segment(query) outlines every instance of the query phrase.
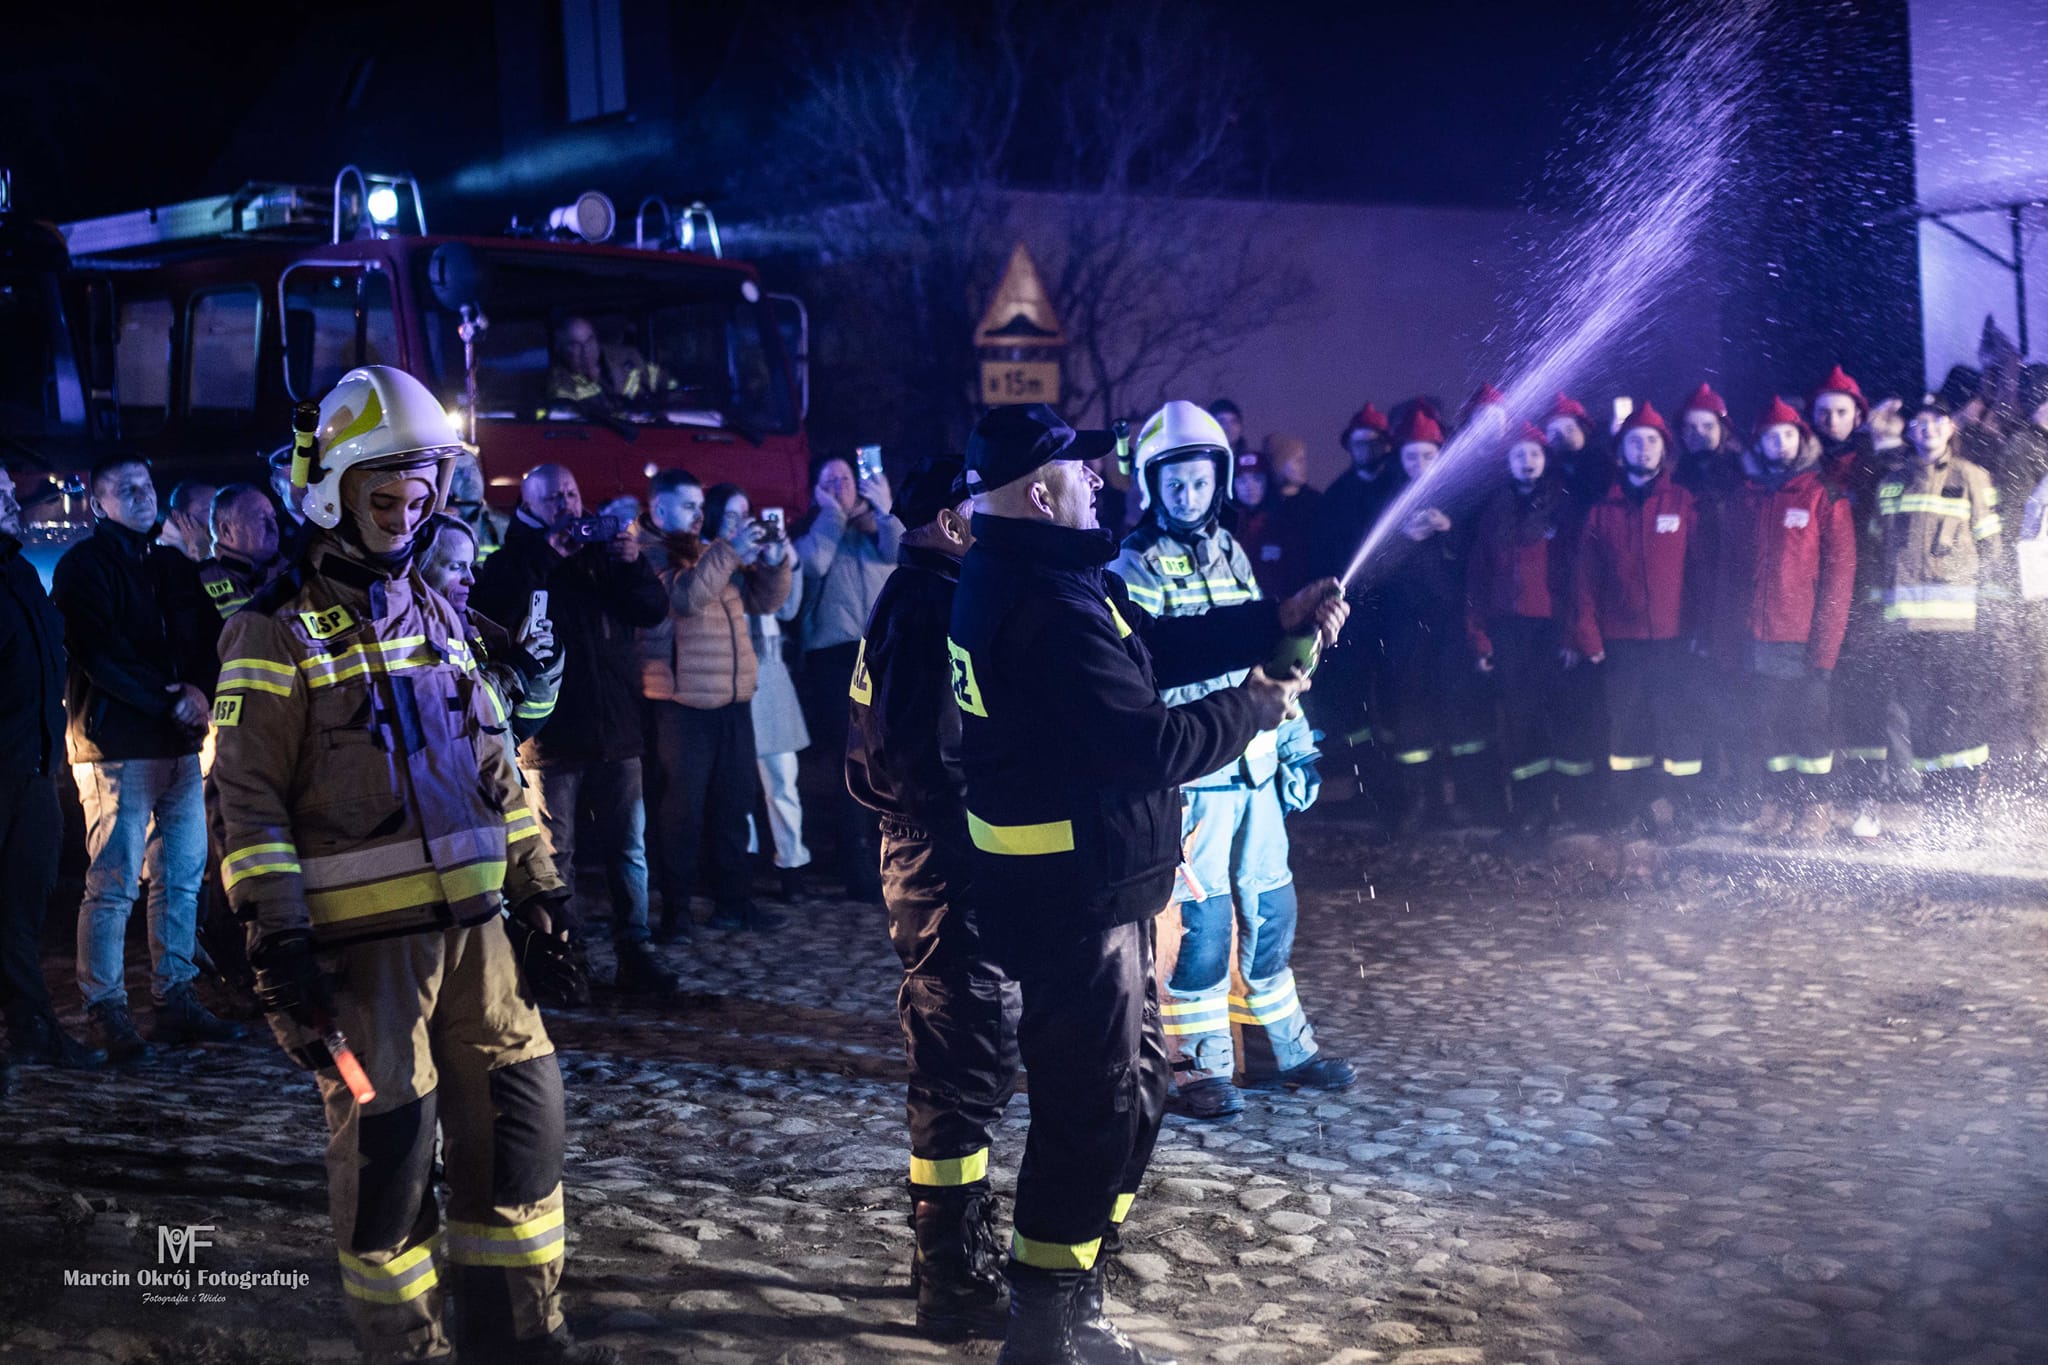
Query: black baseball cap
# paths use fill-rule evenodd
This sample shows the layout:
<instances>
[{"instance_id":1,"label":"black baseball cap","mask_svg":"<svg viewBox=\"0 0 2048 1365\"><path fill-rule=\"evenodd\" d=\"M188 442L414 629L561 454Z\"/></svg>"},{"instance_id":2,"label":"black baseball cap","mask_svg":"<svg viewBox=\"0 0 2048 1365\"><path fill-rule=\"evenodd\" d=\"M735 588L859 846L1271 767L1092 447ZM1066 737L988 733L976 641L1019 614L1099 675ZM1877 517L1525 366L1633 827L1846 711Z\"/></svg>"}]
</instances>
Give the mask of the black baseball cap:
<instances>
[{"instance_id":1,"label":"black baseball cap","mask_svg":"<svg viewBox=\"0 0 2048 1365\"><path fill-rule=\"evenodd\" d=\"M968 496L964 458L956 453L924 456L906 475L895 503L895 513L906 529L915 529L934 521L942 510L957 508Z\"/></svg>"},{"instance_id":2,"label":"black baseball cap","mask_svg":"<svg viewBox=\"0 0 2048 1365\"><path fill-rule=\"evenodd\" d=\"M1086 460L1113 453L1117 437L1109 430L1074 430L1049 406L1041 403L994 407L977 422L968 439L965 458L967 491L977 494L990 492L1029 474L1048 462L1059 460Z\"/></svg>"}]
</instances>

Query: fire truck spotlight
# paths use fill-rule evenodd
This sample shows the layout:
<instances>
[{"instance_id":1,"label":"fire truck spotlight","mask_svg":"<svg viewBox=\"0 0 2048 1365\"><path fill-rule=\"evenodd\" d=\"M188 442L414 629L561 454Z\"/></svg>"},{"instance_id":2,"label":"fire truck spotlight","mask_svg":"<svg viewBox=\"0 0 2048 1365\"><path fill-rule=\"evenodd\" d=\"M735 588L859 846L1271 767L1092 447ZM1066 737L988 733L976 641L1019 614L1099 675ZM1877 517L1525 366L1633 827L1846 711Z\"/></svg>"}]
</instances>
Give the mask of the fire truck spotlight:
<instances>
[{"instance_id":1,"label":"fire truck spotlight","mask_svg":"<svg viewBox=\"0 0 2048 1365\"><path fill-rule=\"evenodd\" d=\"M388 226L396 222L400 210L399 199L395 189L389 186L378 186L369 192L366 202L366 208L373 222L381 226Z\"/></svg>"},{"instance_id":2,"label":"fire truck spotlight","mask_svg":"<svg viewBox=\"0 0 2048 1365\"><path fill-rule=\"evenodd\" d=\"M549 215L548 226L551 231L572 233L587 243L601 243L612 236L617 220L615 208L609 197L599 191L584 191L571 206L554 209Z\"/></svg>"}]
</instances>

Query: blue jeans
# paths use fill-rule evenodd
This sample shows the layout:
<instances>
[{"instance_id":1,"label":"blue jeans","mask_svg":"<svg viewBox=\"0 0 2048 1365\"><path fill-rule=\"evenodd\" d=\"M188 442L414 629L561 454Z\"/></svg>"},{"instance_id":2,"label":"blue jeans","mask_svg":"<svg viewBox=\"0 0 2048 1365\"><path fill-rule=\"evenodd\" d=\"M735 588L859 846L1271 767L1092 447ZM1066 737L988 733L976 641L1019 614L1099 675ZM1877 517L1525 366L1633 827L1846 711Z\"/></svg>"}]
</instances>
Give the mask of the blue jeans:
<instances>
[{"instance_id":1,"label":"blue jeans","mask_svg":"<svg viewBox=\"0 0 2048 1365\"><path fill-rule=\"evenodd\" d=\"M143 874L148 876L147 920L153 969L152 996L160 1004L171 988L194 979L199 890L205 869L207 837L199 757L105 761L72 766L85 817L88 864L77 932L77 974L84 1003L126 1002L123 961L127 925Z\"/></svg>"},{"instance_id":2,"label":"blue jeans","mask_svg":"<svg viewBox=\"0 0 2048 1365\"><path fill-rule=\"evenodd\" d=\"M1161 1006L1170 1066L1176 1088L1241 1072L1253 1078L1306 1063L1318 1053L1313 1030L1296 994L1291 961L1297 914L1287 836L1275 782L1260 787L1184 788L1183 861L1177 872L1171 911L1180 918L1182 934Z\"/></svg>"},{"instance_id":3,"label":"blue jeans","mask_svg":"<svg viewBox=\"0 0 2048 1365\"><path fill-rule=\"evenodd\" d=\"M598 840L612 911L612 937L616 943L645 943L648 939L648 873L641 759L612 762L561 763L524 771L528 803L538 818L552 859L565 884L573 889L576 833L579 818L587 820L589 833ZM584 932L584 920L571 901L572 928L581 937Z\"/></svg>"}]
</instances>

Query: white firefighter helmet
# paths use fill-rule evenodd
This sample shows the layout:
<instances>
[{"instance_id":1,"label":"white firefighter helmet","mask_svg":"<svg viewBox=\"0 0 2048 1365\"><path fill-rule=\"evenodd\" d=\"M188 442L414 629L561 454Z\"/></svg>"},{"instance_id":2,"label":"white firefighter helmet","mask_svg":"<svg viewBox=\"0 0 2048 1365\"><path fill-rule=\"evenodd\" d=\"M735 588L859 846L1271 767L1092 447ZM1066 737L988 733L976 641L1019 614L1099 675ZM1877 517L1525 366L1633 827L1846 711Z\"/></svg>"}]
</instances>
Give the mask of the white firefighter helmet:
<instances>
[{"instance_id":1,"label":"white firefighter helmet","mask_svg":"<svg viewBox=\"0 0 2048 1365\"><path fill-rule=\"evenodd\" d=\"M345 471L358 466L402 467L434 463L436 492L433 512L445 505L454 459L463 449L444 407L419 380L394 366L370 365L347 371L321 403L315 457L305 474L302 507L309 522L330 530L339 525L342 517L341 485Z\"/></svg>"},{"instance_id":2,"label":"white firefighter helmet","mask_svg":"<svg viewBox=\"0 0 2048 1365\"><path fill-rule=\"evenodd\" d=\"M1217 420L1199 404L1185 400L1170 400L1146 421L1140 431L1133 459L1134 481L1138 486L1141 509L1149 509L1153 499L1153 469L1176 460L1207 453L1217 465L1217 505L1230 496L1231 451L1228 439Z\"/></svg>"}]
</instances>

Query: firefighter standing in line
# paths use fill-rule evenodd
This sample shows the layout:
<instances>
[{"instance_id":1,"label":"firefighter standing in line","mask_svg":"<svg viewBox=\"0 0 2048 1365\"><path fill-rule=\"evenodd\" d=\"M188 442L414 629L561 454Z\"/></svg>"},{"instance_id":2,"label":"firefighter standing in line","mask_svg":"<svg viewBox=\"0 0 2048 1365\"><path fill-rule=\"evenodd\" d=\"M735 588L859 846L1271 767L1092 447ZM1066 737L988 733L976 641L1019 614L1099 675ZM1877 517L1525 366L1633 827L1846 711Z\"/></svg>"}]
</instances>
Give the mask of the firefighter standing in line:
<instances>
[{"instance_id":1,"label":"firefighter standing in line","mask_svg":"<svg viewBox=\"0 0 2048 1365\"><path fill-rule=\"evenodd\" d=\"M1761 783L1767 793L1751 829L1758 834L1808 844L1820 842L1832 833L1832 817L1818 780L1832 772L1834 756L1830 726L1830 686L1846 628L1855 571L1854 524L1849 498L1823 476L1823 442L1790 405L1777 398L1758 420L1751 450L1744 456L1744 482L1720 503L1717 570L1713 586L1712 643L1727 682L1723 694L1734 701L1729 749L1743 759L1750 787Z\"/></svg>"},{"instance_id":2,"label":"firefighter standing in line","mask_svg":"<svg viewBox=\"0 0 2048 1365\"><path fill-rule=\"evenodd\" d=\"M1575 600L1565 659L1568 669L1583 662L1603 666L1609 732L1608 765L1624 819L1639 819L1653 836L1670 841L1688 838L1690 822L1683 796L1702 770L1692 645L1699 614L1696 599L1703 585L1705 547L1696 500L1670 477L1672 436L1662 416L1646 402L1620 428L1621 473L1606 495L1587 510L1574 558Z\"/></svg>"},{"instance_id":3,"label":"firefighter standing in line","mask_svg":"<svg viewBox=\"0 0 2048 1365\"><path fill-rule=\"evenodd\" d=\"M213 499L210 514L214 554L198 567L203 590L223 622L285 570L276 508L265 490L249 483L232 483L220 489Z\"/></svg>"},{"instance_id":4,"label":"firefighter standing in line","mask_svg":"<svg viewBox=\"0 0 2048 1365\"><path fill-rule=\"evenodd\" d=\"M1298 716L1255 738L1244 754L1183 787L1182 856L1167 913L1179 917L1179 949L1165 988L1162 1015L1174 1090L1185 1112L1197 1119L1229 1119L1245 1108L1239 1088L1347 1090L1357 1079L1350 1064L1323 1056L1298 997L1290 963L1298 913L1283 813L1308 809L1320 786L1314 735ZM1145 518L1126 540L1114 567L1137 606L1157 617L1191 617L1263 596L1246 553L1217 520L1225 499L1228 446L1220 425L1196 403L1175 399L1142 427L1133 463ZM1240 670L1164 691L1166 704L1175 707L1244 681ZM1236 930L1236 965L1242 993L1232 983L1233 923ZM1233 1028L1243 1030L1243 1057L1235 1045Z\"/></svg>"},{"instance_id":5,"label":"firefighter standing in line","mask_svg":"<svg viewBox=\"0 0 2048 1365\"><path fill-rule=\"evenodd\" d=\"M988 1180L991 1135L1016 1087L1018 988L993 959L970 900L972 860L960 765L961 716L951 690L947 638L962 557L973 542L963 460L957 456L928 457L908 475L896 503L906 529L897 564L874 606L851 680L846 780L853 796L881 817L881 877L890 935L905 971L897 1002L909 1076L910 1190L915 1246L912 1274L919 1330L941 1339L1001 1331L1003 1302L997 1201Z\"/></svg>"},{"instance_id":6,"label":"firefighter standing in line","mask_svg":"<svg viewBox=\"0 0 2048 1365\"><path fill-rule=\"evenodd\" d=\"M1142 1364L1147 1359L1102 1317L1098 1253L1134 1196L1156 1138L1167 1082L1153 965L1152 918L1167 901L1178 856L1178 785L1219 768L1287 716L1301 683L1275 681L1255 669L1244 684L1168 709L1157 687L1203 679L1268 656L1289 628L1314 626L1328 642L1344 622L1344 604L1320 581L1284 604L1256 603L1159 623L1132 605L1119 577L1104 570L1116 547L1096 526L1093 497L1102 480L1085 463L1115 447L1109 432L1078 435L1046 405L995 408L976 425L967 452L975 544L963 562L948 642L954 696L961 711L967 825L975 850L975 901L1003 965L1021 985L1020 1054L1032 1077L1032 1123L1020 1172L1008 1277L1012 1295L1002 1365Z\"/></svg>"},{"instance_id":7,"label":"firefighter standing in line","mask_svg":"<svg viewBox=\"0 0 2048 1365\"><path fill-rule=\"evenodd\" d=\"M413 570L418 531L444 496L457 440L432 393L399 370L374 365L346 373L321 407L316 453L293 476L313 529L302 562L227 622L213 719L219 733L215 771L227 839L222 871L236 914L246 923L259 994L282 1046L317 1075L329 1125L329 1199L348 1307L364 1356L371 1361L448 1359L439 1262L450 1265L457 1290L457 1336L466 1355L510 1362L616 1362L617 1352L572 1343L561 1316L563 1093L553 1048L519 972L560 973L568 957L549 920L565 894L528 809L458 615ZM329 1041L339 1030L376 1091L360 1102L335 1069ZM451 1192L444 1230L432 1186L437 1120ZM518 933L501 916L509 902Z\"/></svg>"},{"instance_id":8,"label":"firefighter standing in line","mask_svg":"<svg viewBox=\"0 0 2048 1365\"><path fill-rule=\"evenodd\" d=\"M1875 552L1880 558L1875 583L1882 609L1889 722L1888 761L1896 787L1911 795L1924 781L1928 796L1966 842L1973 835L1983 768L1990 756L1985 739L1983 663L1975 638L1980 600L1999 588L2002 526L1996 489L1987 471L1956 453L1957 428L1943 399L1928 395L1910 416L1905 457L1881 474L1876 491Z\"/></svg>"}]
</instances>

